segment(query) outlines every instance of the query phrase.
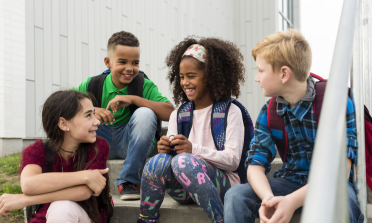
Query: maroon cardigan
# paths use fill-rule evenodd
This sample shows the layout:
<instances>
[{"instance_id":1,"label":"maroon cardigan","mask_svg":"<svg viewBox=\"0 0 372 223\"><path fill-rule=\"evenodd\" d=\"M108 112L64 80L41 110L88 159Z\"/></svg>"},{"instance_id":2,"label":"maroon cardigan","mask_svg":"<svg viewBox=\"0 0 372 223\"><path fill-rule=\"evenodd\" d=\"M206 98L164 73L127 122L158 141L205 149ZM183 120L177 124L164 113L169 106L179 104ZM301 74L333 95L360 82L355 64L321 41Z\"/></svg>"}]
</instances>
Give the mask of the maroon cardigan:
<instances>
[{"instance_id":1,"label":"maroon cardigan","mask_svg":"<svg viewBox=\"0 0 372 223\"><path fill-rule=\"evenodd\" d=\"M20 169L20 173L26 165L30 164L34 164L38 165L42 168L42 172L46 172L46 156L44 146L42 140L38 140L23 151ZM107 160L109 153L109 145L105 139L97 137L96 143L92 144L98 148L98 152L97 156L87 169L106 169ZM54 163L52 168L52 172L62 172L62 165L63 167L63 172L70 172L74 171L74 166L77 162L77 157L69 159L68 163L56 153ZM31 223L45 223L46 219L45 217L48 209L51 203L48 203L41 206L37 213L33 215ZM88 157L88 162L93 159L95 155L95 151L93 147L91 147ZM105 222L104 212L101 212L101 219ZM107 178L107 175L104 176ZM75 155L78 156L79 154Z\"/></svg>"}]
</instances>

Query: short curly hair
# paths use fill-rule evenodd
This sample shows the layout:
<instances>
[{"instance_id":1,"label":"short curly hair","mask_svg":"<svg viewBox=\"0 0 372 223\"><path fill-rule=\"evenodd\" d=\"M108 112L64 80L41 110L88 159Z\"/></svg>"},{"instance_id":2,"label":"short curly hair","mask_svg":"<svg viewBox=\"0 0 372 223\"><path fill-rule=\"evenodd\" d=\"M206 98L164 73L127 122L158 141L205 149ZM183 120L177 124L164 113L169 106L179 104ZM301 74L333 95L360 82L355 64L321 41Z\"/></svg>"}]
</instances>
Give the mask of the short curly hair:
<instances>
[{"instance_id":1,"label":"short curly hair","mask_svg":"<svg viewBox=\"0 0 372 223\"><path fill-rule=\"evenodd\" d=\"M202 68L206 77L206 87L210 92L211 99L216 101L230 99L234 95L237 99L240 94L240 84L244 83L245 77L245 70L243 62L244 58L237 46L231 42L222 40L217 38L201 38L197 41L193 36L189 36L173 48L166 58L166 64L169 69L167 77L170 83L170 87L173 92L173 98L176 105L189 101L180 84L180 70L179 66L182 59L185 58L183 55L187 48L194 44L201 44L206 50L205 64L197 60L200 64L199 68Z\"/></svg>"},{"instance_id":2,"label":"short curly hair","mask_svg":"<svg viewBox=\"0 0 372 223\"><path fill-rule=\"evenodd\" d=\"M136 36L131 33L125 31L121 31L113 34L108 41L107 47L107 51L115 50L116 46L119 45L134 47L139 47L140 44L139 41Z\"/></svg>"}]
</instances>

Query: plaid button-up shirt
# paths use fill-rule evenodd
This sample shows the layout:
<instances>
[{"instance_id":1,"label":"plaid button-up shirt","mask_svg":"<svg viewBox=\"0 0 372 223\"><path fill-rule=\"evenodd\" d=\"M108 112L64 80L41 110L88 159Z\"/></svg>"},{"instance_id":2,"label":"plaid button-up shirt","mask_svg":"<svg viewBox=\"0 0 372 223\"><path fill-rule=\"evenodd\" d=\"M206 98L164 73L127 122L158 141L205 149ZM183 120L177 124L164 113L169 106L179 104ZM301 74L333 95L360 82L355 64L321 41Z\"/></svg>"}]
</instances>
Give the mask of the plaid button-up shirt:
<instances>
[{"instance_id":1,"label":"plaid button-up shirt","mask_svg":"<svg viewBox=\"0 0 372 223\"><path fill-rule=\"evenodd\" d=\"M274 172L273 177L282 177L301 184L307 184L310 166L317 129L317 125L315 120L314 111L312 108L312 101L306 101L300 100L292 110L285 104L277 102L277 114L283 117L286 130L288 134L288 141L289 147L287 153L285 162L280 169ZM246 165L259 165L264 167L267 175L271 168L271 163L274 159L277 153L275 146L274 137L269 130L267 124L267 115L268 101L263 107L260 112L257 119L253 138L250 145L250 151L248 151L248 157L246 161ZM351 159L353 163L357 163L357 146L355 116L354 108L352 100L348 97L346 114L347 134L347 157ZM352 179L350 174L349 180Z\"/></svg>"}]
</instances>

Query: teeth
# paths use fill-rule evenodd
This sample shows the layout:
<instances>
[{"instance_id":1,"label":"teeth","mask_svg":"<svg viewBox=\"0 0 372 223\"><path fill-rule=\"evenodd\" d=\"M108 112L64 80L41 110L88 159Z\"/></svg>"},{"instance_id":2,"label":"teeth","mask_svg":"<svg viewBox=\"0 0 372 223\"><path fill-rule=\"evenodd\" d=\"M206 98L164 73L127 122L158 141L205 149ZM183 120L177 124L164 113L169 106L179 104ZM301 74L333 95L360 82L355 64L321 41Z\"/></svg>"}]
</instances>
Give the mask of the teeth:
<instances>
[{"instance_id":1,"label":"teeth","mask_svg":"<svg viewBox=\"0 0 372 223\"><path fill-rule=\"evenodd\" d=\"M133 76L132 75L128 75L124 74L124 76L129 77Z\"/></svg>"},{"instance_id":2,"label":"teeth","mask_svg":"<svg viewBox=\"0 0 372 223\"><path fill-rule=\"evenodd\" d=\"M186 92L190 92L194 91L194 89L186 89Z\"/></svg>"}]
</instances>

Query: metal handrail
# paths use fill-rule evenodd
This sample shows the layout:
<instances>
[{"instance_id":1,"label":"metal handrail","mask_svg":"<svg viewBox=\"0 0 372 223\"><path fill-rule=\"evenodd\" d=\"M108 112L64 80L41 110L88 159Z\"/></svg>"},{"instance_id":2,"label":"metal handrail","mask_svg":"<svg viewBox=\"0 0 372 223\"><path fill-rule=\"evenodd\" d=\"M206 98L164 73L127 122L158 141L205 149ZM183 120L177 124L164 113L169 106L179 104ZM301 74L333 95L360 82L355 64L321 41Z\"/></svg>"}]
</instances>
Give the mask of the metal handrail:
<instances>
[{"instance_id":1,"label":"metal handrail","mask_svg":"<svg viewBox=\"0 0 372 223\"><path fill-rule=\"evenodd\" d=\"M355 16L357 11L357 1L353 0L344 0L342 12L333 56L331 69L322 107L322 112L320 116L313 156L312 159L308 188L303 211L301 218L301 223L323 223L336 222L340 223L349 221L347 182L346 159L346 123L345 114L347 106L347 93L348 79L352 53L355 20Z\"/></svg>"},{"instance_id":2,"label":"metal handrail","mask_svg":"<svg viewBox=\"0 0 372 223\"><path fill-rule=\"evenodd\" d=\"M367 222L367 199L366 176L365 149L364 108L364 93L365 91L363 83L364 75L365 70L369 68L369 64L368 57L364 56L364 41L370 39L369 33L364 33L363 21L365 16L365 12L370 6L368 1L358 0L358 8L356 20L355 25L354 37L353 58L353 68L351 71L351 86L354 92L355 108L357 129L358 151L358 162L355 169L356 181L357 182L358 202L361 210L365 217L364 220L365 223Z\"/></svg>"}]
</instances>

